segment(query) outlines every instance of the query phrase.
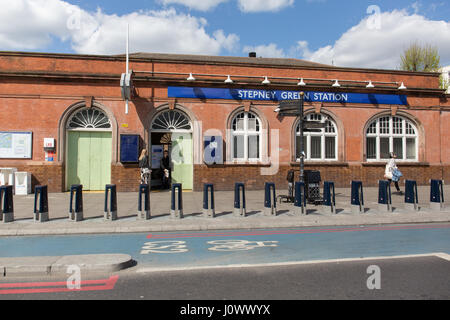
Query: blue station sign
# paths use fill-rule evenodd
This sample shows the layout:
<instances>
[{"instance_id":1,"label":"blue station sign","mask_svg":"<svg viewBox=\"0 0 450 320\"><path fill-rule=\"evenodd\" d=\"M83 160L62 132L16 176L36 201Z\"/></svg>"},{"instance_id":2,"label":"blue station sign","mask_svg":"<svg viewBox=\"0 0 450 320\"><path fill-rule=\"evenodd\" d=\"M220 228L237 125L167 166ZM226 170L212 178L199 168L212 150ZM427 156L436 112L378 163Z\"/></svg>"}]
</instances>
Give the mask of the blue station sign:
<instances>
[{"instance_id":1,"label":"blue station sign","mask_svg":"<svg viewBox=\"0 0 450 320\"><path fill-rule=\"evenodd\" d=\"M244 89L216 88L186 87L168 87L168 97L173 98L217 99L238 100L280 101L287 100L295 100L300 99L300 91L278 90ZM349 93L325 92L305 91L304 101L309 102L324 102L339 103L343 104L347 103L374 104L384 104L407 105L407 95L384 94L362 93Z\"/></svg>"}]
</instances>

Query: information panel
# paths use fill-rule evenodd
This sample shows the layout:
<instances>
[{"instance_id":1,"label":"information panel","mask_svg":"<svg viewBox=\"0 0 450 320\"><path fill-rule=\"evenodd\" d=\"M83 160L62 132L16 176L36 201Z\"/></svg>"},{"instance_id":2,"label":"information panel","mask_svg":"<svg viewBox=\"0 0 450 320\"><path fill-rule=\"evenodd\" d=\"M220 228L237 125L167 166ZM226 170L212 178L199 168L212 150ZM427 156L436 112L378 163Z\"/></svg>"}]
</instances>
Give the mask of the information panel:
<instances>
[{"instance_id":1,"label":"information panel","mask_svg":"<svg viewBox=\"0 0 450 320\"><path fill-rule=\"evenodd\" d=\"M4 132L0 131L0 158L28 159L32 159L32 132Z\"/></svg>"},{"instance_id":2,"label":"information panel","mask_svg":"<svg viewBox=\"0 0 450 320\"><path fill-rule=\"evenodd\" d=\"M135 163L139 161L139 135L133 134L121 134L120 137L120 161L123 163Z\"/></svg>"}]
</instances>

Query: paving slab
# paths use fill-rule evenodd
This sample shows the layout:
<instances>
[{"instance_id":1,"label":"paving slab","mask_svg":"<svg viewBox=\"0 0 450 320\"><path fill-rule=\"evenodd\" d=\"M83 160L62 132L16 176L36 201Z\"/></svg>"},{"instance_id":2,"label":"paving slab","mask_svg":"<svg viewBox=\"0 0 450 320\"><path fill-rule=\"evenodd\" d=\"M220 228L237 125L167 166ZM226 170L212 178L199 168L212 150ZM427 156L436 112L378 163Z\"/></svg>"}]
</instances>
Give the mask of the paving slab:
<instances>
[{"instance_id":1,"label":"paving slab","mask_svg":"<svg viewBox=\"0 0 450 320\"><path fill-rule=\"evenodd\" d=\"M443 210L432 210L429 201L429 186L418 186L419 211L405 209L404 196L393 193L392 200L393 212L383 212L378 206L378 188L370 187L364 189L365 208L364 213L352 213L350 202L351 188L336 188L336 214L324 213L321 206L307 205L307 215L296 215L292 203L277 203L277 216L268 216L264 214L264 190L246 190L246 201L247 215L243 217L233 216L234 191L215 191L215 218L208 218L202 212L203 192L183 192L184 219L173 219L170 214L170 192L162 191L151 192L151 220L137 220L138 192L118 193L118 219L113 221L104 220L104 192L83 192L84 220L77 222L68 220L69 201L70 197L69 193L49 193L49 222L33 222L34 195L14 196L15 221L8 223L0 223L0 236L52 235L102 233L124 233L208 230L267 228L372 224L411 223L444 222L450 221L450 204L445 204ZM450 186L444 186L444 199L450 199ZM287 194L287 190L277 190L277 195Z\"/></svg>"}]
</instances>

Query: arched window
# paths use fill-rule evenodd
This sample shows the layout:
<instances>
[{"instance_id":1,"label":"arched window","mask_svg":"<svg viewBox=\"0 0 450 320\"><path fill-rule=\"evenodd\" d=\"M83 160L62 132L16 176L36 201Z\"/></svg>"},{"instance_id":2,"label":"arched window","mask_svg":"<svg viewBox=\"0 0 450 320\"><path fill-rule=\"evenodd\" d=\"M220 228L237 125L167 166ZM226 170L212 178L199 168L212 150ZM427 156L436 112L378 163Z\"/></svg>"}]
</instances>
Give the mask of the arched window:
<instances>
[{"instance_id":1,"label":"arched window","mask_svg":"<svg viewBox=\"0 0 450 320\"><path fill-rule=\"evenodd\" d=\"M311 113L304 116L304 120L309 121L313 121L321 123L325 125L325 127L320 129L313 129L313 131L303 131L303 142L304 146L305 160L338 160L338 136L337 127L333 119L324 114ZM296 132L296 143L295 148L296 160L300 160L300 121L297 121Z\"/></svg>"},{"instance_id":2,"label":"arched window","mask_svg":"<svg viewBox=\"0 0 450 320\"><path fill-rule=\"evenodd\" d=\"M182 112L178 110L165 110L156 116L153 121L151 127L152 131L191 131L192 127L190 122L189 117Z\"/></svg>"},{"instance_id":3,"label":"arched window","mask_svg":"<svg viewBox=\"0 0 450 320\"><path fill-rule=\"evenodd\" d=\"M231 122L232 142L232 156L233 160L247 161L256 161L261 160L261 134L262 130L261 126L261 122L257 115L251 112L242 111L235 116Z\"/></svg>"},{"instance_id":4,"label":"arched window","mask_svg":"<svg viewBox=\"0 0 450 320\"><path fill-rule=\"evenodd\" d=\"M107 115L101 110L97 108L93 107L89 108L86 107L81 109L75 113L71 117L67 123L67 129L111 129L111 123Z\"/></svg>"},{"instance_id":5,"label":"arched window","mask_svg":"<svg viewBox=\"0 0 450 320\"><path fill-rule=\"evenodd\" d=\"M366 156L368 161L387 160L389 157L389 152L395 152L398 160L403 160L418 161L418 131L414 124L409 120L400 116L392 116L382 116L372 121L367 128L366 135Z\"/></svg>"}]
</instances>

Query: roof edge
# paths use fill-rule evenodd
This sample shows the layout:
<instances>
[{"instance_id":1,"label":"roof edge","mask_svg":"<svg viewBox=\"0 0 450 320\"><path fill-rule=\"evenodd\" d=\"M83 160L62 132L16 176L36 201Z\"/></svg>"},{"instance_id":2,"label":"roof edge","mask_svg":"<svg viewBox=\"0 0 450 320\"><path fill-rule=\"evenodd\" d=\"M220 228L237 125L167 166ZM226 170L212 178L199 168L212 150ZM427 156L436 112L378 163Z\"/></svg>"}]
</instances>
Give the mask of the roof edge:
<instances>
[{"instance_id":1,"label":"roof edge","mask_svg":"<svg viewBox=\"0 0 450 320\"><path fill-rule=\"evenodd\" d=\"M429 76L439 77L442 73L438 72L418 72L390 69L361 68L332 66L299 59L290 59L292 60L303 61L317 65L304 66L300 65L288 65L284 64L277 65L266 63L262 63L252 64L250 59L271 59L275 60L283 58L256 58L242 57L220 56L195 55L181 54L149 53L149 55L156 55L153 57L130 57L130 61L143 62L166 61L170 61L178 63L188 63L199 64L199 59L189 59L187 57L234 58L238 58L250 60L247 62L224 62L219 59L208 61L211 63L217 63L233 65L244 65L273 67L286 67L306 69L315 69L346 72L361 72L386 73L406 75ZM35 52L9 51L0 51L0 56L16 56L37 57L50 58L73 59L105 60L110 61L125 61L125 54L113 55L78 54L70 53L57 53ZM185 57L188 59L174 59L181 56ZM289 58L284 59L289 61Z\"/></svg>"}]
</instances>

